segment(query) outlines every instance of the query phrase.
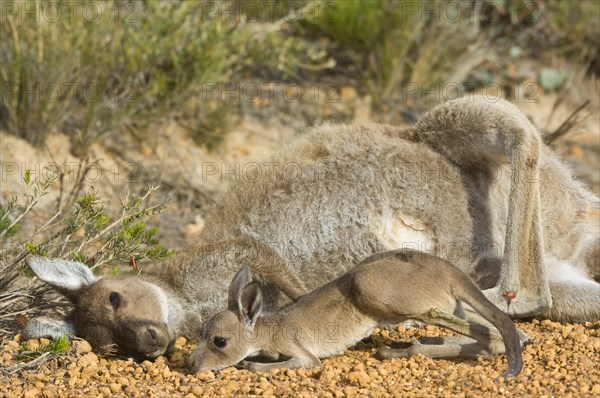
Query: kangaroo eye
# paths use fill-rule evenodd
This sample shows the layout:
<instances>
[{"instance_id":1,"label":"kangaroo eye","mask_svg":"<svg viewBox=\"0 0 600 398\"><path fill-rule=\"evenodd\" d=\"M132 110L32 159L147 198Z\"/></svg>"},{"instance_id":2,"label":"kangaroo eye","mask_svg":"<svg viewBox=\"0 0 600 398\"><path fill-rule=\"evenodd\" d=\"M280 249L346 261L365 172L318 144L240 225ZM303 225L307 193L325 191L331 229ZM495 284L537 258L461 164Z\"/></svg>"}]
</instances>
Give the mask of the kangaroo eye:
<instances>
[{"instance_id":1,"label":"kangaroo eye","mask_svg":"<svg viewBox=\"0 0 600 398\"><path fill-rule=\"evenodd\" d=\"M226 346L227 344L227 339L226 339L222 337L215 337L213 341L214 345L219 348L222 348Z\"/></svg>"},{"instance_id":2,"label":"kangaroo eye","mask_svg":"<svg viewBox=\"0 0 600 398\"><path fill-rule=\"evenodd\" d=\"M110 302L113 308L116 309L120 306L121 302L121 298L120 294L116 292L112 292L109 297Z\"/></svg>"}]
</instances>

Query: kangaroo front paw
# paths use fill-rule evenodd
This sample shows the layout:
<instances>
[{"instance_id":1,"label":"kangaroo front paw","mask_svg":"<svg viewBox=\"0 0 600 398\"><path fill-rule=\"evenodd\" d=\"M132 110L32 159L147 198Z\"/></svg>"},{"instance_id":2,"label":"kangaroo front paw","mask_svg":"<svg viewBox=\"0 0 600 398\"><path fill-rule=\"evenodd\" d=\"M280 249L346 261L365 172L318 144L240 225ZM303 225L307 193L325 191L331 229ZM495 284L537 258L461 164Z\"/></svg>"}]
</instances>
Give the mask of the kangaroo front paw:
<instances>
[{"instance_id":1,"label":"kangaroo front paw","mask_svg":"<svg viewBox=\"0 0 600 398\"><path fill-rule=\"evenodd\" d=\"M552 303L552 299L548 296L533 294L523 290L519 291L506 290L499 287L495 287L483 291L484 295L497 307L511 316L519 318L526 318L540 315L549 309Z\"/></svg>"},{"instance_id":2,"label":"kangaroo front paw","mask_svg":"<svg viewBox=\"0 0 600 398\"><path fill-rule=\"evenodd\" d=\"M246 369L253 372L265 372L273 368L274 368L274 366L267 363L256 362L244 360L244 361L239 362L241 363L239 364L241 368Z\"/></svg>"}]
</instances>

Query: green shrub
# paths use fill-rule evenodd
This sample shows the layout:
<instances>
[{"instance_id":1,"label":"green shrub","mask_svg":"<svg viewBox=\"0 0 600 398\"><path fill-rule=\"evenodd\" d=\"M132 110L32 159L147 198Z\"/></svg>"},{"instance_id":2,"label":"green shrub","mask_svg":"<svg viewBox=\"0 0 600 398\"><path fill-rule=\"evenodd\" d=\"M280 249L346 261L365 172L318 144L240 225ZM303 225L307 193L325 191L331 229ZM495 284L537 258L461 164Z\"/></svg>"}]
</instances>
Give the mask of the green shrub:
<instances>
[{"instance_id":1,"label":"green shrub","mask_svg":"<svg viewBox=\"0 0 600 398\"><path fill-rule=\"evenodd\" d=\"M579 61L600 63L600 2L589 0L581 0L577 1L553 1L547 3L546 24L556 37L553 43L557 52L566 57L572 57L579 58ZM593 71L598 74L598 70Z\"/></svg>"},{"instance_id":2,"label":"green shrub","mask_svg":"<svg viewBox=\"0 0 600 398\"><path fill-rule=\"evenodd\" d=\"M58 130L73 134L76 152L82 153L96 140L104 135L128 128L139 129L166 115L181 113L187 100L200 94L204 82L227 82L233 75L250 66L286 73L295 73L310 45L286 37L268 24L249 24L223 15L224 8L219 6L216 12L207 12L206 1L124 1L102 2L83 0L75 3L74 17L51 18L42 11L37 12L38 22L19 13L25 8L46 7L45 2L20 0L11 3L17 11L5 8L0 29L0 83L1 87L0 126L36 145L42 144L49 133ZM59 0L53 4L66 11L74 2ZM202 120L206 115L201 113L185 116ZM209 143L214 144L215 136L210 136Z\"/></svg>"},{"instance_id":3,"label":"green shrub","mask_svg":"<svg viewBox=\"0 0 600 398\"><path fill-rule=\"evenodd\" d=\"M409 83L419 85L425 83L430 87L448 81L461 83L470 71L482 61L482 50L484 49L485 35L477 36L477 25L471 13L472 9L468 2L458 2L456 7L447 7L445 3L431 0L410 0L404 1L384 0L380 1L357 0L353 1L335 1L330 18L309 18L306 22L308 28L324 34L340 45L364 76L376 100L383 102L387 101L393 93L400 90L402 84ZM323 9L332 2L321 2Z\"/></svg>"}]
</instances>

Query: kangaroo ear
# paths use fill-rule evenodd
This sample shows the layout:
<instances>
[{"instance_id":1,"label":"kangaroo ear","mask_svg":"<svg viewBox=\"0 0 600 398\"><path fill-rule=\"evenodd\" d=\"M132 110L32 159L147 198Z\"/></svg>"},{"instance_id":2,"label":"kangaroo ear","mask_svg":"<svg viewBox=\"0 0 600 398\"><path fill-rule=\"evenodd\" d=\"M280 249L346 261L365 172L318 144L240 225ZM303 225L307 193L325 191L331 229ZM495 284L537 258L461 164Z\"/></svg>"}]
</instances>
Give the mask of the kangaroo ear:
<instances>
[{"instance_id":1,"label":"kangaroo ear","mask_svg":"<svg viewBox=\"0 0 600 398\"><path fill-rule=\"evenodd\" d=\"M238 307L242 317L247 327L248 327L252 330L262 310L262 290L258 282L254 281L246 285L242 290L238 298Z\"/></svg>"},{"instance_id":2,"label":"kangaroo ear","mask_svg":"<svg viewBox=\"0 0 600 398\"><path fill-rule=\"evenodd\" d=\"M67 261L59 259L50 259L38 256L28 258L27 263L33 272L43 281L49 284L73 301L76 296L78 291L83 287L88 286L98 281L100 278L95 276L89 268L82 263Z\"/></svg>"},{"instance_id":3,"label":"kangaroo ear","mask_svg":"<svg viewBox=\"0 0 600 398\"><path fill-rule=\"evenodd\" d=\"M228 309L234 309L238 308L238 298L243 288L247 285L252 281L252 274L250 268L247 266L242 266L238 271L232 280L229 287L228 294Z\"/></svg>"}]
</instances>

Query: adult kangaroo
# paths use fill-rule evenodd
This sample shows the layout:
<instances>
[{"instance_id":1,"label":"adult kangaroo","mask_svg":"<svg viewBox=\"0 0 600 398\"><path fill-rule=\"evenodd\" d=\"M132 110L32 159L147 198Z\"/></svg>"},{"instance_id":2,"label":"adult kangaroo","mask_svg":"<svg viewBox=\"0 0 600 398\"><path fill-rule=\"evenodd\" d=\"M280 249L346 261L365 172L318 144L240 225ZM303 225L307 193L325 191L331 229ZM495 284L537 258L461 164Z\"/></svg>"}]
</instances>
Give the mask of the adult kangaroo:
<instances>
[{"instance_id":1,"label":"adult kangaroo","mask_svg":"<svg viewBox=\"0 0 600 398\"><path fill-rule=\"evenodd\" d=\"M463 270L476 282L490 301L513 317L541 316L560 321L580 322L600 319L600 233L597 197L575 179L553 151L542 143L540 134L514 105L497 98L471 96L444 103L429 111L416 125L406 128L370 123L327 125L316 128L265 161L263 169L256 169L228 191L210 212L199 242L157 266L152 275L97 278L84 264L33 257L28 261L35 274L74 301L75 308L67 320L32 319L25 328L26 337L71 333L89 340L96 349L115 342L121 349L151 357L163 354L176 335L185 335L193 341L199 338L204 322L226 305L229 283L239 268L246 264L263 287L265 308L288 302L336 278L363 259L375 253L404 247L437 255Z\"/></svg>"}]
</instances>

